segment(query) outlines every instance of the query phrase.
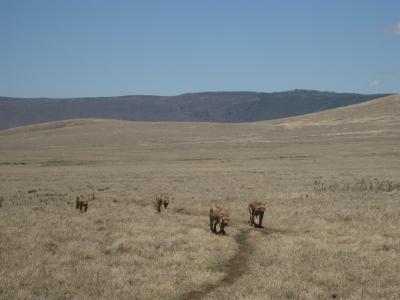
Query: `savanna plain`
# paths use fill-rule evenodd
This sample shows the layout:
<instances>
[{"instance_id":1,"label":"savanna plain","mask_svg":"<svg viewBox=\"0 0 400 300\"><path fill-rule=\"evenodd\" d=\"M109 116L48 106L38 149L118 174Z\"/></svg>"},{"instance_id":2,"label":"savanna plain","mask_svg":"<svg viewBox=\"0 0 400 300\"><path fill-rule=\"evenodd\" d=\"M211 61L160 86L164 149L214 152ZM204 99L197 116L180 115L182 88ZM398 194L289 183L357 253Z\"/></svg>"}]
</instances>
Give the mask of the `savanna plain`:
<instances>
[{"instance_id":1,"label":"savanna plain","mask_svg":"<svg viewBox=\"0 0 400 300\"><path fill-rule=\"evenodd\" d=\"M400 299L400 95L394 95L365 103L288 119L242 124L178 123L146 123L110 120L72 120L35 125L0 131L0 299ZM208 212L211 204L219 204L231 213L231 222L226 228L227 236L212 234L208 222ZM250 228L247 204L253 200L266 202L264 228ZM167 210L158 213L152 205L156 192L168 192L173 198ZM81 193L95 193L86 213L75 209L75 197Z\"/></svg>"}]
</instances>

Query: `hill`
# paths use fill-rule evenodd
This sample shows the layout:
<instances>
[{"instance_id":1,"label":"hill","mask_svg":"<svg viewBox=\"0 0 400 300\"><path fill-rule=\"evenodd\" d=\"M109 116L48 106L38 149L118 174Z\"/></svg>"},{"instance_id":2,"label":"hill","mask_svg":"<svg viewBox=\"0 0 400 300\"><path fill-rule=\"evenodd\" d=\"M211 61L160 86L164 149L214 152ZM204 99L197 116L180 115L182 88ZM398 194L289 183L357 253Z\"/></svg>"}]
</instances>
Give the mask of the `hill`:
<instances>
[{"instance_id":1,"label":"hill","mask_svg":"<svg viewBox=\"0 0 400 300\"><path fill-rule=\"evenodd\" d=\"M81 118L100 118L139 121L168 121L191 122L227 122L231 123L248 122L281 118L304 114L359 103L383 96L378 94L368 95L345 93L337 93L301 90L271 93L243 92L211 92L184 94L177 96L133 96L86 98L60 99L41 98L37 99L28 99L0 97L0 129L3 129L45 122Z\"/></svg>"},{"instance_id":2,"label":"hill","mask_svg":"<svg viewBox=\"0 0 400 300\"><path fill-rule=\"evenodd\" d=\"M42 299L380 299L396 299L400 292L400 204L400 94L366 102L292 118L248 123L137 122L101 119L76 119L25 126L0 131L0 299L24 299L34 297ZM231 213L231 220L226 229L228 236L211 234L208 215L211 204L219 204ZM263 228L250 228L247 206L251 200L266 202ZM167 210L157 213L153 206L154 194L161 191L170 193L173 198ZM82 193L94 194L87 212L81 213L75 207L75 197Z\"/></svg>"},{"instance_id":3,"label":"hill","mask_svg":"<svg viewBox=\"0 0 400 300\"><path fill-rule=\"evenodd\" d=\"M376 99L362 103L338 108L291 118L281 121L288 124L330 124L353 123L371 123L371 125L376 125L382 123L396 123L400 121L400 94L397 94Z\"/></svg>"}]
</instances>

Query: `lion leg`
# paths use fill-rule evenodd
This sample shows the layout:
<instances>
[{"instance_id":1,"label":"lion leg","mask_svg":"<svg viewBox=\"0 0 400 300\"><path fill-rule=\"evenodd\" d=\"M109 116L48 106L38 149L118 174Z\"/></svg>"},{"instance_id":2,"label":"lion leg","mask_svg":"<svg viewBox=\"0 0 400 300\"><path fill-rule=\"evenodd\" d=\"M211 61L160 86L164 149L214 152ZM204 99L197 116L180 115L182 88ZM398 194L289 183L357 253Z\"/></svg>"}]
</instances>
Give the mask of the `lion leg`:
<instances>
[{"instance_id":1,"label":"lion leg","mask_svg":"<svg viewBox=\"0 0 400 300\"><path fill-rule=\"evenodd\" d=\"M211 218L210 219L210 230L213 232L211 233L216 233L216 221Z\"/></svg>"},{"instance_id":2,"label":"lion leg","mask_svg":"<svg viewBox=\"0 0 400 300\"><path fill-rule=\"evenodd\" d=\"M87 211L88 207L88 203L86 203L85 206L85 213Z\"/></svg>"},{"instance_id":3,"label":"lion leg","mask_svg":"<svg viewBox=\"0 0 400 300\"><path fill-rule=\"evenodd\" d=\"M264 213L261 213L259 216L259 222L258 227L261 227L259 228L263 227L262 224Z\"/></svg>"},{"instance_id":4,"label":"lion leg","mask_svg":"<svg viewBox=\"0 0 400 300\"><path fill-rule=\"evenodd\" d=\"M213 233L217 233L217 228L216 230L217 224L218 223L215 219L213 222Z\"/></svg>"},{"instance_id":5,"label":"lion leg","mask_svg":"<svg viewBox=\"0 0 400 300\"><path fill-rule=\"evenodd\" d=\"M254 221L255 215L255 211L256 210L252 209L251 216L251 224L250 224L253 228L255 225Z\"/></svg>"},{"instance_id":6,"label":"lion leg","mask_svg":"<svg viewBox=\"0 0 400 300\"><path fill-rule=\"evenodd\" d=\"M221 223L220 228L220 234L222 235L226 235L226 233L224 229L225 226Z\"/></svg>"},{"instance_id":7,"label":"lion leg","mask_svg":"<svg viewBox=\"0 0 400 300\"><path fill-rule=\"evenodd\" d=\"M259 217L259 213L256 211L254 215L254 221L253 224L254 222L254 227L258 227Z\"/></svg>"}]
</instances>

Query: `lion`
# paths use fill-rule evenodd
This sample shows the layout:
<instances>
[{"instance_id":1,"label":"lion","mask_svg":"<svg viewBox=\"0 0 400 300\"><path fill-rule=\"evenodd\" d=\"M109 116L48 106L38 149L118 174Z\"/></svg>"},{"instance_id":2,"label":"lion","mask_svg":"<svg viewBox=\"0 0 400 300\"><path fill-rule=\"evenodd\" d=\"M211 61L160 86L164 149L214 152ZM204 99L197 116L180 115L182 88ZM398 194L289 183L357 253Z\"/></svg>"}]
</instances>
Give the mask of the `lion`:
<instances>
[{"instance_id":1,"label":"lion","mask_svg":"<svg viewBox=\"0 0 400 300\"><path fill-rule=\"evenodd\" d=\"M227 234L226 233L224 229L226 225L227 226L230 220L230 215L227 211L220 207L213 205L210 209L209 215L210 219L210 228L213 233L218 233L223 235ZM216 231L216 227L219 223L220 228L219 232Z\"/></svg>"},{"instance_id":2,"label":"lion","mask_svg":"<svg viewBox=\"0 0 400 300\"><path fill-rule=\"evenodd\" d=\"M170 200L170 195L169 197L168 193L158 193L155 198L154 205L159 213L160 211L161 213L161 207L164 207L164 211L165 209L166 211L169 204Z\"/></svg>"},{"instance_id":3,"label":"lion","mask_svg":"<svg viewBox=\"0 0 400 300\"><path fill-rule=\"evenodd\" d=\"M88 208L88 203L90 198L92 201L95 197L94 194L88 195L81 194L76 197L76 209L78 209L79 207L80 212L83 212L83 208L85 212L86 212Z\"/></svg>"},{"instance_id":4,"label":"lion","mask_svg":"<svg viewBox=\"0 0 400 300\"><path fill-rule=\"evenodd\" d=\"M250 218L248 222L252 227L262 227L262 223L266 206L264 203L256 201L252 201L254 202L249 203L248 208L250 216ZM255 221L256 217L258 220L258 225Z\"/></svg>"}]
</instances>

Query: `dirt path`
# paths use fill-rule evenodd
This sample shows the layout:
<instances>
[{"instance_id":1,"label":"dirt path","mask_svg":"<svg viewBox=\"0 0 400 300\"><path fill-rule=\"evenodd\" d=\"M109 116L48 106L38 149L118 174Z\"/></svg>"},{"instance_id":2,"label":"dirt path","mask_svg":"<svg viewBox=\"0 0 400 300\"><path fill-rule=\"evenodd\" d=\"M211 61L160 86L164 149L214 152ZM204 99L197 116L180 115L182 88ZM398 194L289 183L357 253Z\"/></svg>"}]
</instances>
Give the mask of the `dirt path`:
<instances>
[{"instance_id":1,"label":"dirt path","mask_svg":"<svg viewBox=\"0 0 400 300\"><path fill-rule=\"evenodd\" d=\"M252 243L249 240L249 234L253 231L263 235L273 235L277 234L280 235L285 234L294 235L298 235L300 231L289 230L291 229L273 228L269 227L265 228L252 228L248 226L247 222L239 222L239 233L234 237L239 247L235 254L227 261L223 265L223 272L225 273L223 278L213 283L206 283L180 296L179 299L186 300L192 300L201 299L217 288L234 284L236 280L240 278L247 270L248 264L248 260L253 251ZM204 214L197 212L193 212L180 208L172 210L174 213L184 215L204 217Z\"/></svg>"},{"instance_id":2,"label":"dirt path","mask_svg":"<svg viewBox=\"0 0 400 300\"><path fill-rule=\"evenodd\" d=\"M235 254L227 261L223 265L223 271L225 274L223 278L213 283L206 283L180 296L179 299L186 300L192 300L201 299L210 293L215 289L223 286L227 286L231 285L240 277L245 273L248 263L248 258L252 252L252 246L248 240L249 234L252 229L243 227L235 237L235 239L239 247ZM196 216L208 216L206 215L189 211L182 208L174 209L174 213L185 215Z\"/></svg>"},{"instance_id":3,"label":"dirt path","mask_svg":"<svg viewBox=\"0 0 400 300\"><path fill-rule=\"evenodd\" d=\"M252 252L252 247L248 240L250 229L242 229L235 237L236 242L238 243L239 247L235 254L224 264L223 269L225 274L223 278L218 281L211 283L204 284L197 288L181 296L180 299L189 300L201 299L202 298L213 291L215 289L223 286L227 286L231 285L240 277L245 273L247 265L248 258Z\"/></svg>"}]
</instances>

